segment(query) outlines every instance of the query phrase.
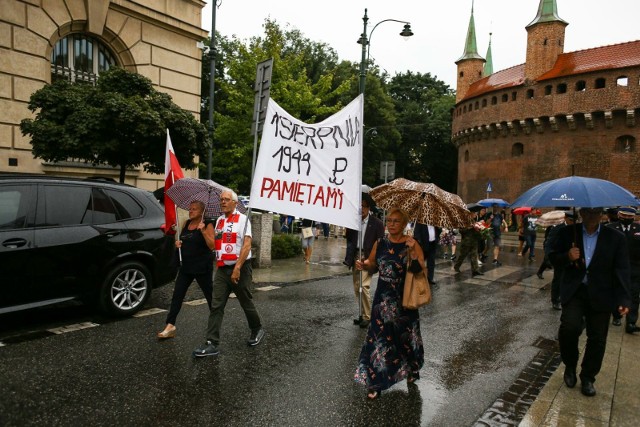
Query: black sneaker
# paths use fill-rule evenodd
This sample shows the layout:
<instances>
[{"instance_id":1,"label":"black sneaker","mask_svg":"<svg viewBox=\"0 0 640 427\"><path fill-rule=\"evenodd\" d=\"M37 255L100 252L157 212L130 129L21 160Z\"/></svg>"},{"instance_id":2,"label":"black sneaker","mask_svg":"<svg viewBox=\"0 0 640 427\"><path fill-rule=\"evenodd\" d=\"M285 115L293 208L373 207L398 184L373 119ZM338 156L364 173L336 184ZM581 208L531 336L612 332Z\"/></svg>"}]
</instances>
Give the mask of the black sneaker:
<instances>
[{"instance_id":1,"label":"black sneaker","mask_svg":"<svg viewBox=\"0 0 640 427\"><path fill-rule=\"evenodd\" d=\"M455 261L457 258L457 256L456 255L452 255L450 259L451 261Z\"/></svg>"},{"instance_id":2,"label":"black sneaker","mask_svg":"<svg viewBox=\"0 0 640 427\"><path fill-rule=\"evenodd\" d=\"M263 338L265 334L264 328L260 328L260 329L256 331L252 331L250 338L246 341L249 346L255 346L259 344Z\"/></svg>"},{"instance_id":3,"label":"black sneaker","mask_svg":"<svg viewBox=\"0 0 640 427\"><path fill-rule=\"evenodd\" d=\"M219 354L219 350L212 342L208 340L203 346L196 348L193 352L193 356L197 357L201 357L214 356Z\"/></svg>"},{"instance_id":4,"label":"black sneaker","mask_svg":"<svg viewBox=\"0 0 640 427\"><path fill-rule=\"evenodd\" d=\"M496 259L493 260L493 265L497 266L501 266L503 264Z\"/></svg>"}]
</instances>

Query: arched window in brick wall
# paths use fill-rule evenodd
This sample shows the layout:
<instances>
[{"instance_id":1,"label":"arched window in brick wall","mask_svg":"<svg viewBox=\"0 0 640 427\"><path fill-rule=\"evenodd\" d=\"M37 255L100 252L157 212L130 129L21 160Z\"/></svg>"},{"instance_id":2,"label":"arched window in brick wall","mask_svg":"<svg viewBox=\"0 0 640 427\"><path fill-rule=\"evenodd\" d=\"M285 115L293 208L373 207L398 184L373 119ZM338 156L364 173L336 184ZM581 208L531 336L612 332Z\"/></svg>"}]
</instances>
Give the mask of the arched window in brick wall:
<instances>
[{"instance_id":1,"label":"arched window in brick wall","mask_svg":"<svg viewBox=\"0 0 640 427\"><path fill-rule=\"evenodd\" d=\"M615 152L620 153L630 153L636 151L636 140L633 136L629 135L623 135L616 138L615 148Z\"/></svg>"},{"instance_id":2,"label":"arched window in brick wall","mask_svg":"<svg viewBox=\"0 0 640 427\"><path fill-rule=\"evenodd\" d=\"M496 105L497 103L497 97L495 96L494 95L491 99L491 105Z\"/></svg>"},{"instance_id":3,"label":"arched window in brick wall","mask_svg":"<svg viewBox=\"0 0 640 427\"><path fill-rule=\"evenodd\" d=\"M533 99L534 97L534 90L532 89L528 89L526 93L527 100L528 99Z\"/></svg>"},{"instance_id":4,"label":"arched window in brick wall","mask_svg":"<svg viewBox=\"0 0 640 427\"><path fill-rule=\"evenodd\" d=\"M487 106L487 100L486 98L482 100L482 106L483 108Z\"/></svg>"},{"instance_id":5,"label":"arched window in brick wall","mask_svg":"<svg viewBox=\"0 0 640 427\"><path fill-rule=\"evenodd\" d=\"M467 162L469 161L469 150L465 150L464 155L464 161Z\"/></svg>"},{"instance_id":6,"label":"arched window in brick wall","mask_svg":"<svg viewBox=\"0 0 640 427\"><path fill-rule=\"evenodd\" d=\"M552 85L546 85L544 89L544 93L547 97L547 95L551 95L552 91Z\"/></svg>"},{"instance_id":7,"label":"arched window in brick wall","mask_svg":"<svg viewBox=\"0 0 640 427\"><path fill-rule=\"evenodd\" d=\"M512 146L512 154L511 152L512 157L519 157L523 155L524 153L524 147L522 143L514 143Z\"/></svg>"},{"instance_id":8,"label":"arched window in brick wall","mask_svg":"<svg viewBox=\"0 0 640 427\"><path fill-rule=\"evenodd\" d=\"M464 77L464 73L465 72L461 71L460 70L459 77Z\"/></svg>"},{"instance_id":9,"label":"arched window in brick wall","mask_svg":"<svg viewBox=\"0 0 640 427\"><path fill-rule=\"evenodd\" d=\"M575 89L575 91L580 92L581 90L583 93L586 89L586 82L583 80L579 80L581 81L576 82Z\"/></svg>"},{"instance_id":10,"label":"arched window in brick wall","mask_svg":"<svg viewBox=\"0 0 640 427\"><path fill-rule=\"evenodd\" d=\"M594 88L596 89L605 88L606 86L606 79L604 78L597 78L595 81Z\"/></svg>"},{"instance_id":11,"label":"arched window in brick wall","mask_svg":"<svg viewBox=\"0 0 640 427\"><path fill-rule=\"evenodd\" d=\"M621 86L624 87L628 86L628 77L626 76L619 76L618 78L617 76L616 82L617 86Z\"/></svg>"},{"instance_id":12,"label":"arched window in brick wall","mask_svg":"<svg viewBox=\"0 0 640 427\"><path fill-rule=\"evenodd\" d=\"M479 109L479 101L476 101L475 104L475 108L476 110Z\"/></svg>"},{"instance_id":13,"label":"arched window in brick wall","mask_svg":"<svg viewBox=\"0 0 640 427\"><path fill-rule=\"evenodd\" d=\"M512 101L516 101L517 99L517 93L515 90L513 93L512 91L512 95L511 99Z\"/></svg>"},{"instance_id":14,"label":"arched window in brick wall","mask_svg":"<svg viewBox=\"0 0 640 427\"><path fill-rule=\"evenodd\" d=\"M106 45L94 38L81 34L73 34L65 37L56 42L51 55L51 81L62 79L73 81L95 82L99 73L107 70L111 67L117 64L114 56Z\"/></svg>"},{"instance_id":15,"label":"arched window in brick wall","mask_svg":"<svg viewBox=\"0 0 640 427\"><path fill-rule=\"evenodd\" d=\"M508 102L508 94L503 94L501 97L503 103L506 102Z\"/></svg>"},{"instance_id":16,"label":"arched window in brick wall","mask_svg":"<svg viewBox=\"0 0 640 427\"><path fill-rule=\"evenodd\" d=\"M567 92L567 87L566 83L561 83L557 85L556 89L556 93L561 94L563 94Z\"/></svg>"}]
</instances>

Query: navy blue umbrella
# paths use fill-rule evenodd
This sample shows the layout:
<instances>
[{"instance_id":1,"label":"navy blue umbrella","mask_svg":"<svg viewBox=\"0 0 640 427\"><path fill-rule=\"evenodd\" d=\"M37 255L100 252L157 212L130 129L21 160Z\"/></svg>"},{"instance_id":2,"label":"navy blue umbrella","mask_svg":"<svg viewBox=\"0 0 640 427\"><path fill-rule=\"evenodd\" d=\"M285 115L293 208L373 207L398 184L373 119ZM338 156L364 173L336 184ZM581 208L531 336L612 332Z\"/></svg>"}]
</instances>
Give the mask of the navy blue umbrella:
<instances>
[{"instance_id":1,"label":"navy blue umbrella","mask_svg":"<svg viewBox=\"0 0 640 427\"><path fill-rule=\"evenodd\" d=\"M639 202L635 195L619 185L609 181L600 179L576 176L570 176L541 183L525 192L512 203L512 207L530 206L541 207L555 207L559 206L592 208L599 207L632 206L638 206Z\"/></svg>"},{"instance_id":2,"label":"navy blue umbrella","mask_svg":"<svg viewBox=\"0 0 640 427\"><path fill-rule=\"evenodd\" d=\"M486 198L488 199L483 199L477 202L477 204L478 204L485 207L493 207L491 206L496 205L499 207L508 207L509 203L506 201L502 199L496 198Z\"/></svg>"}]
</instances>

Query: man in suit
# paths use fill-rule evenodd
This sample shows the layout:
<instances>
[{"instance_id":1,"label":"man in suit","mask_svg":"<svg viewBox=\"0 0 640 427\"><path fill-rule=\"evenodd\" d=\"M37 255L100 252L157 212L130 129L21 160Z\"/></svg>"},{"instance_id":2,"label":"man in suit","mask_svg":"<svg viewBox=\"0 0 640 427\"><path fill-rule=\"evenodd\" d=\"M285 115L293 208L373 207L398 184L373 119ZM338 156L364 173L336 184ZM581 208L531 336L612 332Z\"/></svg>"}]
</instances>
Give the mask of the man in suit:
<instances>
[{"instance_id":1,"label":"man in suit","mask_svg":"<svg viewBox=\"0 0 640 427\"><path fill-rule=\"evenodd\" d=\"M371 214L371 210L374 206L374 201L368 193L362 193L361 216L362 223L361 228L362 234L357 230L347 229L346 234L347 246L345 259L343 263L353 270L353 282L356 299L358 300L360 309L360 317L354 320L354 324L358 325L362 328L368 327L370 322L371 302L370 286L372 274L365 270L358 270L353 268L356 257L363 259L367 259L375 242L384 236L385 231L384 225L380 219ZM359 243L359 237L363 240Z\"/></svg>"},{"instance_id":2,"label":"man in suit","mask_svg":"<svg viewBox=\"0 0 640 427\"><path fill-rule=\"evenodd\" d=\"M594 385L596 375L600 371L606 347L606 343L611 312L615 307L621 315L627 314L630 304L629 287L630 273L628 248L625 236L612 228L600 225L603 208L581 208L582 223L564 227L559 230L550 253L552 264L564 266L560 290L562 312L558 336L562 361L565 365L564 381L568 388L573 388L577 383L576 369L579 356L578 341L583 329L582 324L584 318L587 336L587 341L580 372L581 392L586 396L594 396L596 392Z\"/></svg>"},{"instance_id":3,"label":"man in suit","mask_svg":"<svg viewBox=\"0 0 640 427\"><path fill-rule=\"evenodd\" d=\"M437 285L434 279L435 262L438 244L442 228L424 224L416 223L413 232L413 237L421 246L423 250L426 262L427 274L427 279L431 286Z\"/></svg>"},{"instance_id":4,"label":"man in suit","mask_svg":"<svg viewBox=\"0 0 640 427\"><path fill-rule=\"evenodd\" d=\"M640 300L640 224L634 222L636 214L636 209L629 207L622 207L617 210L618 221L612 222L606 225L621 232L626 236L629 250L630 266L630 284L631 304L629 312L626 317L626 324L625 331L630 334L640 331L640 328L636 324L638 320L638 312ZM615 310L613 313L614 320L614 324L620 325L621 316Z\"/></svg>"}]
</instances>

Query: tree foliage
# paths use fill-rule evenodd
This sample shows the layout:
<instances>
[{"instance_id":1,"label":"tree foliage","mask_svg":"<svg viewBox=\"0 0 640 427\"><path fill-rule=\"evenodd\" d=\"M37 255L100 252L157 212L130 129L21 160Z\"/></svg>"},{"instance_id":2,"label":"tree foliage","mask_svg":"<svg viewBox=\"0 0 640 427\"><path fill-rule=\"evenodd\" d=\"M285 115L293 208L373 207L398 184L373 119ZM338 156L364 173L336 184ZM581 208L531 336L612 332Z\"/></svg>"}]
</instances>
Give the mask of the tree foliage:
<instances>
[{"instance_id":1,"label":"tree foliage","mask_svg":"<svg viewBox=\"0 0 640 427\"><path fill-rule=\"evenodd\" d=\"M36 113L35 119L24 119L21 123L22 134L30 136L34 156L50 161L61 161L72 159L88 162L93 165L106 164L120 169L120 181L124 182L126 168L143 165L145 170L155 173L164 173L166 129L170 131L172 143L182 168L193 168L195 156L205 152L208 142L206 128L196 120L192 114L182 109L174 103L169 95L156 90L148 78L113 66L109 71L101 74L95 86L84 83L72 83L65 81L57 81L40 89L32 95L28 106L31 111Z\"/></svg>"}]
</instances>

